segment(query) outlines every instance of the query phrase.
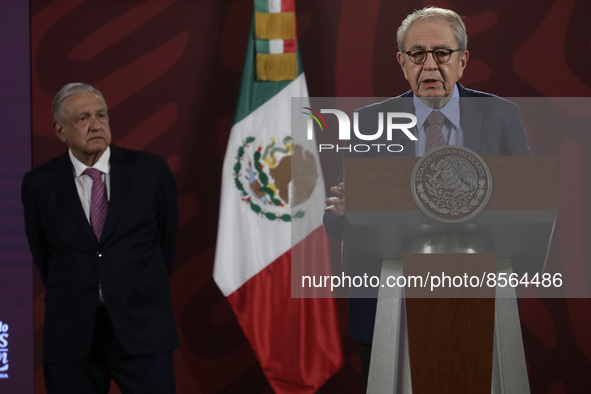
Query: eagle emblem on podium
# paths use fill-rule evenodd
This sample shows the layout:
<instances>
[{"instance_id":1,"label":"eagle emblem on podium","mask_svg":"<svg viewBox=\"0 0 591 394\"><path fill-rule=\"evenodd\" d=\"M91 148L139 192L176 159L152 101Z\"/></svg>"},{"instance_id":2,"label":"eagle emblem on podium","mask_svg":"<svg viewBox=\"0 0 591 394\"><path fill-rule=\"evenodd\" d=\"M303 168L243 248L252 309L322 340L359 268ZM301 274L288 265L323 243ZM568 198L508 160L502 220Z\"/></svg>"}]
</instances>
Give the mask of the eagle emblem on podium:
<instances>
[{"instance_id":1,"label":"eagle emblem on podium","mask_svg":"<svg viewBox=\"0 0 591 394\"><path fill-rule=\"evenodd\" d=\"M448 222L459 222L467 220L475 216L486 206L492 192L492 178L486 162L479 155L467 148L455 146L443 146L429 152L419 160L415 166L411 179L411 188L415 202L419 208L429 216L439 221Z\"/></svg>"}]
</instances>

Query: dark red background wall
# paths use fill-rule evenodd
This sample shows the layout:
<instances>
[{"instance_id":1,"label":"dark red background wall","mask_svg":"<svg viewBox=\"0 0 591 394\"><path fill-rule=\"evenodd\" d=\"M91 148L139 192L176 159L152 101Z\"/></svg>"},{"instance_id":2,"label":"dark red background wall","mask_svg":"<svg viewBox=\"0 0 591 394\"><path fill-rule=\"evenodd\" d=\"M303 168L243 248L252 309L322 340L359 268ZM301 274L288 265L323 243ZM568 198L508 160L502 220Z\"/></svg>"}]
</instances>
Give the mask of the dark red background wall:
<instances>
[{"instance_id":1,"label":"dark red background wall","mask_svg":"<svg viewBox=\"0 0 591 394\"><path fill-rule=\"evenodd\" d=\"M253 6L251 0L53 0L31 0L32 111L33 115L33 166L38 165L66 149L52 133L50 103L53 94L66 82L85 81L102 90L108 102L114 142L120 146L154 152L166 157L176 177L180 193L181 214L179 248L171 283L182 348L174 354L179 393L272 393L226 301L212 281L222 161L232 122ZM311 96L395 96L409 89L396 61L395 31L402 19L411 12L428 4L451 8L466 17L471 55L462 83L466 86L508 97L591 97L591 25L588 21L591 5L587 0L481 1L296 0L299 44ZM523 299L520 307L532 393L591 393L591 302L587 300ZM527 130L534 154L552 154L575 162L567 180L560 180L565 194L574 193L578 201L588 201L589 192L587 151L591 146L590 130L557 130L555 135L536 135L535 130ZM361 392L359 365L355 344L347 338L346 302L339 300L346 366L321 389L322 393ZM562 241L590 233L587 219L577 229L560 222L551 253L552 262L573 259L582 266L591 259L591 247L587 241L577 244L580 253L571 254ZM43 289L37 279L35 289L36 393L43 393L40 345L43 316ZM326 179L337 179L336 169L326 169ZM572 214L589 217L586 207Z\"/></svg>"}]
</instances>

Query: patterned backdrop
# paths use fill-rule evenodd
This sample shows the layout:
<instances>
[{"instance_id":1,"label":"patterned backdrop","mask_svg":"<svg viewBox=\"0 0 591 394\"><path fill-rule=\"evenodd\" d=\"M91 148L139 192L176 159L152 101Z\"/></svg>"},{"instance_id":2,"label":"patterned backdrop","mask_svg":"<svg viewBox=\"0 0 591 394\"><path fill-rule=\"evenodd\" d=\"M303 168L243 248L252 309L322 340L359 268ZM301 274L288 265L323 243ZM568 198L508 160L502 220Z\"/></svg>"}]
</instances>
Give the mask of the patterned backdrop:
<instances>
[{"instance_id":1,"label":"patterned backdrop","mask_svg":"<svg viewBox=\"0 0 591 394\"><path fill-rule=\"evenodd\" d=\"M158 153L168 159L179 187L181 213L179 247L171 282L175 312L183 346L175 355L178 391L182 394L207 393L271 393L270 389L226 301L212 281L222 161L233 118L253 5L250 0L31 0L32 109L33 113L33 163L35 167L66 149L52 133L50 103L52 95L66 82L81 81L91 83L103 92L108 103L114 142L119 146ZM588 21L591 5L587 0L482 1L350 0L296 0L298 40L311 96L395 96L409 89L396 62L395 31L401 20L415 9L431 4L451 8L465 16L469 37L470 61L461 83L469 87L508 97L591 97L591 25ZM591 393L591 301L587 299L523 299L520 307L532 393ZM559 155L561 176L561 215L551 249L551 262L575 264L585 274L584 262L591 260L589 211L583 204L590 195L588 176L590 165L584 152L591 147L590 130L557 130L550 134L528 129L528 138L535 154ZM322 388L320 393L361 392L360 368L355 344L347 338L346 301L338 300L347 365ZM36 393L43 393L40 345L43 317L43 288L37 277L35 287ZM338 169L325 167L325 179L337 179Z\"/></svg>"}]
</instances>

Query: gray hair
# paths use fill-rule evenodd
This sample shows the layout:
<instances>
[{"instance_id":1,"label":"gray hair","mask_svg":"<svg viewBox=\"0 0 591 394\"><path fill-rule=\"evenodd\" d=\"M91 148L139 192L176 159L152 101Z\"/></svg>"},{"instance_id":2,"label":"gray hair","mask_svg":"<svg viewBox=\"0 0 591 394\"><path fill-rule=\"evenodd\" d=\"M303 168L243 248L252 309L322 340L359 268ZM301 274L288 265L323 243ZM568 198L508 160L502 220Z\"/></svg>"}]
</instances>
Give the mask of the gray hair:
<instances>
[{"instance_id":1,"label":"gray hair","mask_svg":"<svg viewBox=\"0 0 591 394\"><path fill-rule=\"evenodd\" d=\"M54 120L62 122L64 121L62 117L61 108L64 100L69 97L79 94L86 93L93 93L98 95L102 99L106 107L106 102L101 92L92 86L88 84L79 82L69 83L64 86L57 92L52 101L52 111Z\"/></svg>"},{"instance_id":2,"label":"gray hair","mask_svg":"<svg viewBox=\"0 0 591 394\"><path fill-rule=\"evenodd\" d=\"M468 38L467 37L465 24L457 13L451 10L434 7L427 7L420 10L417 10L407 16L403 21L397 31L397 43L400 52L405 52L405 42L407 37L408 31L413 24L418 21L430 18L436 18L444 21L448 23L454 33L456 40L461 51L466 51Z\"/></svg>"}]
</instances>

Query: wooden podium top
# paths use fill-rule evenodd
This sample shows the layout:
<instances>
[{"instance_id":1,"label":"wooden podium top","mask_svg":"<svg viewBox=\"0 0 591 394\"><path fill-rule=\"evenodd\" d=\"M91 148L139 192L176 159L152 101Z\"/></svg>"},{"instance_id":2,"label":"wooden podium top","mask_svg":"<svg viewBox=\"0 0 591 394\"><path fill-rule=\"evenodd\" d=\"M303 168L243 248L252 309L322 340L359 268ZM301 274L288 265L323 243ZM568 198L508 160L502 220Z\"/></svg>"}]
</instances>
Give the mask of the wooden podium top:
<instances>
[{"instance_id":1,"label":"wooden podium top","mask_svg":"<svg viewBox=\"0 0 591 394\"><path fill-rule=\"evenodd\" d=\"M346 246L351 262L345 258L344 265L348 267L355 265L356 256L374 256L376 261L399 258L411 242L435 235L465 235L477 237L490 244L490 249L501 258L511 258L520 257L519 271L538 272L544 267L549 245L558 211L559 201L557 157L534 157L497 156L483 158L489 167L492 177L493 189L490 201L483 211L463 222L457 223L444 223L430 217L418 208L411 194L411 177L413 169L419 158L345 158L344 178L346 186L346 215L350 226L349 241Z\"/></svg>"},{"instance_id":2,"label":"wooden podium top","mask_svg":"<svg viewBox=\"0 0 591 394\"><path fill-rule=\"evenodd\" d=\"M521 210L548 209L558 209L559 202L557 157L544 156L491 156L483 158L489 167L493 178L493 191L486 209ZM411 193L410 185L412 171L419 158L383 158L345 158L344 178L347 190L347 211L385 211L418 210Z\"/></svg>"}]
</instances>

